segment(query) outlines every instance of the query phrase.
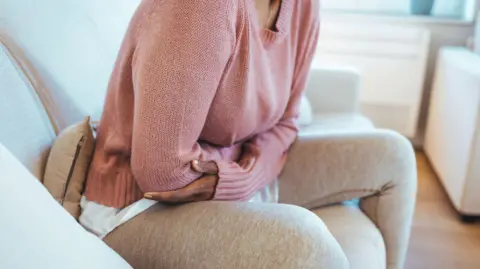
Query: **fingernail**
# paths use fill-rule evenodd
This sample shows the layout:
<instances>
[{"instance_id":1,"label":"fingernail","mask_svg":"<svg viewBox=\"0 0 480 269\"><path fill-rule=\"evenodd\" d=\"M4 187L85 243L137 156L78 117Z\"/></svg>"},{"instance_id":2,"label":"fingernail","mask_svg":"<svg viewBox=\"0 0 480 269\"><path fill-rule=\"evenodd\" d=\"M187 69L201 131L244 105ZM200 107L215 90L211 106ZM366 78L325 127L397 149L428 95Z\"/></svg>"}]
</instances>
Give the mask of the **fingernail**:
<instances>
[{"instance_id":1,"label":"fingernail","mask_svg":"<svg viewBox=\"0 0 480 269\"><path fill-rule=\"evenodd\" d=\"M144 198L150 199L154 198L153 197L151 193L145 193L144 196Z\"/></svg>"},{"instance_id":2,"label":"fingernail","mask_svg":"<svg viewBox=\"0 0 480 269\"><path fill-rule=\"evenodd\" d=\"M201 168L199 164L199 161L197 160L193 160L191 165L193 169L194 170L198 172L201 172Z\"/></svg>"}]
</instances>

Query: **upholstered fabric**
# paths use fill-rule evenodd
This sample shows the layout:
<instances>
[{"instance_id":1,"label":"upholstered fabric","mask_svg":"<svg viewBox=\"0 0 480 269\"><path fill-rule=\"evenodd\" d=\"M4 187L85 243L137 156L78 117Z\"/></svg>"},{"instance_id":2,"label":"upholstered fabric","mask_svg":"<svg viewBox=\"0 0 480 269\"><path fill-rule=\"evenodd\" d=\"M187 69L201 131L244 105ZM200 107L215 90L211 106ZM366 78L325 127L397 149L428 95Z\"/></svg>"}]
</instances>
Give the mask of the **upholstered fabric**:
<instances>
[{"instance_id":1,"label":"upholstered fabric","mask_svg":"<svg viewBox=\"0 0 480 269\"><path fill-rule=\"evenodd\" d=\"M306 96L304 95L303 94L301 100L300 105L299 116L297 120L297 122L298 126L303 127L307 126L311 124L313 120L313 111L310 102Z\"/></svg>"},{"instance_id":2,"label":"upholstered fabric","mask_svg":"<svg viewBox=\"0 0 480 269\"><path fill-rule=\"evenodd\" d=\"M60 130L80 121L84 116L91 115L93 120L99 119L102 109L108 82L118 50L129 20L140 0L104 0L100 1L90 0L80 1L46 0L39 1L35 0L1 0L0 5L0 32L8 33L13 41L25 54L25 58L31 65L48 90L51 99L59 112L60 122Z\"/></svg>"},{"instance_id":3,"label":"upholstered fabric","mask_svg":"<svg viewBox=\"0 0 480 269\"><path fill-rule=\"evenodd\" d=\"M55 201L44 187L5 147L0 144L0 214L1 218L0 225L0 268L17 268L82 269L86 268L99 269L111 268L120 269L132 268L117 254L105 245L102 241L86 231Z\"/></svg>"},{"instance_id":4,"label":"upholstered fabric","mask_svg":"<svg viewBox=\"0 0 480 269\"><path fill-rule=\"evenodd\" d=\"M43 180L44 185L55 199L76 219L80 216L81 210L80 205L80 201L84 191L86 177L93 153L95 141L90 123L90 117L86 117L83 121L68 128L62 131L56 139L52 147L49 155Z\"/></svg>"},{"instance_id":5,"label":"upholstered fabric","mask_svg":"<svg viewBox=\"0 0 480 269\"><path fill-rule=\"evenodd\" d=\"M311 104L315 116L332 113L335 114L354 114L358 113L359 98L361 89L361 78L360 73L356 70L348 68L337 68L335 69L329 68L314 67L311 69L306 89L306 95Z\"/></svg>"},{"instance_id":6,"label":"upholstered fabric","mask_svg":"<svg viewBox=\"0 0 480 269\"><path fill-rule=\"evenodd\" d=\"M349 261L350 269L386 269L386 252L385 245L381 233L372 221L356 206L351 206L338 205L314 209L313 212L321 218L324 222L341 247Z\"/></svg>"},{"instance_id":7,"label":"upholstered fabric","mask_svg":"<svg viewBox=\"0 0 480 269\"><path fill-rule=\"evenodd\" d=\"M3 143L20 161L24 165L39 179L43 176L46 158L52 142L55 136L54 130L49 120L48 116L44 110L36 93L16 64L12 61L10 53L2 42L0 45L0 143Z\"/></svg>"},{"instance_id":8,"label":"upholstered fabric","mask_svg":"<svg viewBox=\"0 0 480 269\"><path fill-rule=\"evenodd\" d=\"M0 2L0 83L2 93L0 100L0 123L2 127L0 139L37 178L41 179L44 172L45 160L55 133L81 120L84 116L91 115L94 120L99 119L102 111L103 101L113 64L127 25L140 0L111 0L97 1L93 0L77 1L46 0L42 1L30 0L24 1L6 0ZM8 58L4 48L8 46ZM24 74L18 74L16 70L22 70ZM71 36L71 32L78 33ZM35 85L28 85L33 81Z\"/></svg>"},{"instance_id":9,"label":"upholstered fabric","mask_svg":"<svg viewBox=\"0 0 480 269\"><path fill-rule=\"evenodd\" d=\"M402 269L404 263L409 240L410 231L416 195L416 164L413 149L409 141L401 135L391 131L373 130L374 131L356 132L322 133L300 136L298 140L289 151L289 157L283 172L279 179L279 202L293 204L311 209L348 200L360 198L360 206L365 213L377 226L383 237L387 251L387 269Z\"/></svg>"},{"instance_id":10,"label":"upholstered fabric","mask_svg":"<svg viewBox=\"0 0 480 269\"><path fill-rule=\"evenodd\" d=\"M218 202L205 202L184 205L165 209L157 205L118 228L105 238L106 243L121 255L136 269L173 268L221 269L225 268L246 269L256 268L261 269L291 269L295 268L310 269L345 269L349 268L347 259L336 241L321 220L308 210L296 206L264 203Z\"/></svg>"},{"instance_id":11,"label":"upholstered fabric","mask_svg":"<svg viewBox=\"0 0 480 269\"><path fill-rule=\"evenodd\" d=\"M361 89L361 83L360 74L355 70L347 68L328 69L324 68L314 67L311 70L306 90L306 99L308 99L308 108L304 108L311 114L311 120L306 124L300 126L301 134L308 134L322 132L334 132L339 131L348 132L367 131L375 128L371 120L362 115L358 109L359 97Z\"/></svg>"},{"instance_id":12,"label":"upholstered fabric","mask_svg":"<svg viewBox=\"0 0 480 269\"><path fill-rule=\"evenodd\" d=\"M370 120L363 116L359 114L337 113L325 113L327 114L316 115L308 125L300 127L300 134L304 135L309 134L313 134L321 132L336 132L340 131L349 132L355 132L370 131L375 129L374 125Z\"/></svg>"}]
</instances>

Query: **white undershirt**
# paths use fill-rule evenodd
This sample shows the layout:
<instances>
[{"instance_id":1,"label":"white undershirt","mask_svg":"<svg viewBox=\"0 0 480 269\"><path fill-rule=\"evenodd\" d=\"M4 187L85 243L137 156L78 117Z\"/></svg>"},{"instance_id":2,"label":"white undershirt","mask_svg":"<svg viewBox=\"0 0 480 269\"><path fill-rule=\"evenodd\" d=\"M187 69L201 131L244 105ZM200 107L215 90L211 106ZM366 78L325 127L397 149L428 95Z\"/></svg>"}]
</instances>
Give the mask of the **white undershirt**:
<instances>
[{"instance_id":1,"label":"white undershirt","mask_svg":"<svg viewBox=\"0 0 480 269\"><path fill-rule=\"evenodd\" d=\"M154 205L158 203L158 202L146 199L140 200L127 207L120 209L104 206L88 200L84 195L81 199L81 203L82 213L79 219L80 224L86 229L101 238L103 238L116 228ZM248 202L263 202L278 203L278 183L276 179L274 182L256 193Z\"/></svg>"}]
</instances>

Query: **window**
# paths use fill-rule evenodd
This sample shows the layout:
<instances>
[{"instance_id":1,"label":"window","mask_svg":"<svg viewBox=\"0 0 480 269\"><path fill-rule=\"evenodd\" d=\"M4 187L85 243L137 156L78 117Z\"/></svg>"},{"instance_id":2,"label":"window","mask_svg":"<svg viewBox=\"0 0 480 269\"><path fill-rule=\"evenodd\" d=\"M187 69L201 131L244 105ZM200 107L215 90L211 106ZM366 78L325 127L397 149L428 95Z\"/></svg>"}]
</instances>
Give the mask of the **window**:
<instances>
[{"instance_id":1,"label":"window","mask_svg":"<svg viewBox=\"0 0 480 269\"><path fill-rule=\"evenodd\" d=\"M322 3L323 10L336 11L385 14L400 15L411 15L411 6L416 1L420 4L425 2L434 1L434 4L430 15L440 17L457 18L461 19L466 18L470 18L471 14L469 14L471 7L475 5L476 0L323 0Z\"/></svg>"}]
</instances>

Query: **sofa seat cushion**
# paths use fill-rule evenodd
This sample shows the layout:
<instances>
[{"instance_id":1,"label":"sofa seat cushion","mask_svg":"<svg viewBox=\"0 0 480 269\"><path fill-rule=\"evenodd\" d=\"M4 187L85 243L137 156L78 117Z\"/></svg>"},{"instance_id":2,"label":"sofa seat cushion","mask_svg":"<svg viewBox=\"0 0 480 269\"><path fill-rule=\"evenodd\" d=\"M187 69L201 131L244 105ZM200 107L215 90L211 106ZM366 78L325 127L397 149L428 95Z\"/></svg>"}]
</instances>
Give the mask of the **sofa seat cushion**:
<instances>
[{"instance_id":1,"label":"sofa seat cushion","mask_svg":"<svg viewBox=\"0 0 480 269\"><path fill-rule=\"evenodd\" d=\"M132 269L127 263L101 240L81 227L54 199L44 187L6 148L0 144L0 170L2 174L0 178L0 214L1 218L0 225L0 268L17 268L82 269L86 268L95 269L113 268L120 269Z\"/></svg>"},{"instance_id":2,"label":"sofa seat cushion","mask_svg":"<svg viewBox=\"0 0 480 269\"><path fill-rule=\"evenodd\" d=\"M313 120L308 126L304 126L300 128L300 134L306 134L322 132L353 131L365 131L372 130L375 128L373 124L369 119L364 116L360 114L340 113L329 113L327 114L322 114L313 116Z\"/></svg>"},{"instance_id":3,"label":"sofa seat cushion","mask_svg":"<svg viewBox=\"0 0 480 269\"><path fill-rule=\"evenodd\" d=\"M312 211L322 219L341 246L347 257L350 263L350 269L386 269L386 248L382 236L380 232L369 218L356 206L351 206L337 205L317 209Z\"/></svg>"}]
</instances>

